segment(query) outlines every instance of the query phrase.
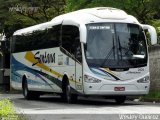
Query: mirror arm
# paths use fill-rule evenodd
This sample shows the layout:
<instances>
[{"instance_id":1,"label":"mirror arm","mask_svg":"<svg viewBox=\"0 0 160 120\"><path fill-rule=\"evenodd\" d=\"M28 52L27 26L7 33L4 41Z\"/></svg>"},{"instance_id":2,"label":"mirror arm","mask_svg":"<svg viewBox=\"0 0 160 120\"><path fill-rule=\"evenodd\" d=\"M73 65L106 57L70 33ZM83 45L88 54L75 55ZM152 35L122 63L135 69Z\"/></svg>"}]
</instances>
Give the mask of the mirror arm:
<instances>
[{"instance_id":1,"label":"mirror arm","mask_svg":"<svg viewBox=\"0 0 160 120\"><path fill-rule=\"evenodd\" d=\"M143 24L145 25L142 25L142 26L144 30L148 30L149 34L150 32L151 44L153 45L157 44L157 34L155 28L153 26L147 25Z\"/></svg>"}]
</instances>

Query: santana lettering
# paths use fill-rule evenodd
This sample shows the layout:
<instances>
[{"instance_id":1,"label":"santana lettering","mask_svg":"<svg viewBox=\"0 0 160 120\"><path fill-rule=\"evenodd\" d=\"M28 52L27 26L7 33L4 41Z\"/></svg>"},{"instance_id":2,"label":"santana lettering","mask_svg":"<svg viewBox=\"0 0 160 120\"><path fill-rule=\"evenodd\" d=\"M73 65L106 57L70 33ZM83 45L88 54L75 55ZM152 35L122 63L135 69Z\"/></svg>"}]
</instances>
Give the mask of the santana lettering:
<instances>
[{"instance_id":1,"label":"santana lettering","mask_svg":"<svg viewBox=\"0 0 160 120\"><path fill-rule=\"evenodd\" d=\"M35 53L34 57L37 61L38 59L38 62L32 64L32 66L33 66L39 63L47 63L47 64L51 63L55 63L55 53L49 53L45 52L44 54L40 54L40 51L39 51Z\"/></svg>"}]
</instances>

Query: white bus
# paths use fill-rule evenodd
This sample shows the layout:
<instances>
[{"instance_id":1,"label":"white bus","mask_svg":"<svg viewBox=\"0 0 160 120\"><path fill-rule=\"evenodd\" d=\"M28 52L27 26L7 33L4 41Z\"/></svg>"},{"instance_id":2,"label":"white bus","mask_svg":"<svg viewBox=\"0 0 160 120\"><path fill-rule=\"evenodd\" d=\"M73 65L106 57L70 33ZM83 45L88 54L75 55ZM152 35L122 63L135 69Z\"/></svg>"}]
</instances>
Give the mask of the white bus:
<instances>
[{"instance_id":1,"label":"white bus","mask_svg":"<svg viewBox=\"0 0 160 120\"><path fill-rule=\"evenodd\" d=\"M129 15L123 11L118 9L106 7L101 7L97 8L93 8L80 10L62 15L55 18L48 22L19 30L14 33L12 38L11 49L12 52L11 57L11 84L14 89L22 90L25 98L30 99L36 98L45 93L56 93L62 96L62 98L68 102L76 102L78 95L87 96L102 96L106 97L108 96L114 99L118 103L125 103L126 96L135 95L143 95L148 94L150 86L149 61L146 36L144 31L146 30L150 33L151 43L156 45L157 41L157 37L155 29L152 26L140 24L135 17Z\"/></svg>"}]
</instances>

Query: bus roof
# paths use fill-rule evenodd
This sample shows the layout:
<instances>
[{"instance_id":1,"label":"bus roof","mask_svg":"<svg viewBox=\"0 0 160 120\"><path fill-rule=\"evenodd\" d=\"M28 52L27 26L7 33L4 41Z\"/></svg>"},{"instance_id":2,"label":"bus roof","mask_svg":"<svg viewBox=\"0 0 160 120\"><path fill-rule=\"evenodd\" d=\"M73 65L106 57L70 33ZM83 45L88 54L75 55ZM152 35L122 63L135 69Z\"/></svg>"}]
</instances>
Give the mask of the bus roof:
<instances>
[{"instance_id":1,"label":"bus roof","mask_svg":"<svg viewBox=\"0 0 160 120\"><path fill-rule=\"evenodd\" d=\"M90 22L106 21L111 22L119 21L124 22L140 24L136 18L132 16L127 14L127 13L122 10L114 8L108 7L95 7L97 8L92 8L84 9L72 12L58 16L54 18L50 21L45 23L40 24L29 27L19 30L17 30L14 34L14 35L18 35L32 33L33 31L47 29L45 28L49 28L55 25L60 24L65 21L71 21L78 24L86 24Z\"/></svg>"}]
</instances>

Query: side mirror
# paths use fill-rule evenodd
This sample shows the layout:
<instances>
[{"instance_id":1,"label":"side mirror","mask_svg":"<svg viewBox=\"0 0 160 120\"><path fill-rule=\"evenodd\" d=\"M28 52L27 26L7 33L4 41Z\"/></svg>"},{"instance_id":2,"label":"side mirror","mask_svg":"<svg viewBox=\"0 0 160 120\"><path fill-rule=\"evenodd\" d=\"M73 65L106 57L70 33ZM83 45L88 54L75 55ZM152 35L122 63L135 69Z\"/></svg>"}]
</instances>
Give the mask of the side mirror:
<instances>
[{"instance_id":1,"label":"side mirror","mask_svg":"<svg viewBox=\"0 0 160 120\"><path fill-rule=\"evenodd\" d=\"M157 35L156 31L154 27L149 25L142 25L142 26L144 30L148 30L149 34L150 34L151 44L153 45L157 44Z\"/></svg>"},{"instance_id":2,"label":"side mirror","mask_svg":"<svg viewBox=\"0 0 160 120\"><path fill-rule=\"evenodd\" d=\"M82 43L86 43L87 31L86 26L83 24L81 24L79 28L80 34L80 40Z\"/></svg>"}]
</instances>

